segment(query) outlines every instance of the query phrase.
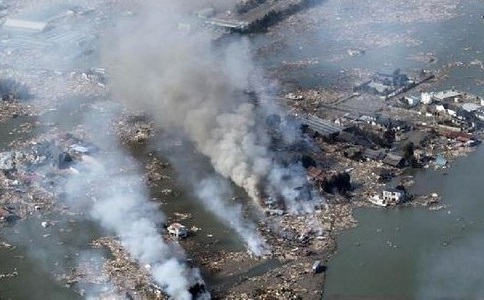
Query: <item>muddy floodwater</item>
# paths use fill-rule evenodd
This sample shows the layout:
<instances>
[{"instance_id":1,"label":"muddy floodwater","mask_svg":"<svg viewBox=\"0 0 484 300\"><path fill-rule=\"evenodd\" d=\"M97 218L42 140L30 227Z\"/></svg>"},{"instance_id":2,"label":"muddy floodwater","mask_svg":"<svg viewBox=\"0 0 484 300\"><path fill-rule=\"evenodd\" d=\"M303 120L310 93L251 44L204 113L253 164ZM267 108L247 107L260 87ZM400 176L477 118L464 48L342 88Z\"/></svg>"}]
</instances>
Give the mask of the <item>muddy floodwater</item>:
<instances>
[{"instance_id":1,"label":"muddy floodwater","mask_svg":"<svg viewBox=\"0 0 484 300\"><path fill-rule=\"evenodd\" d=\"M64 285L65 281L56 279L74 269L84 259L88 260L96 255L91 255L93 250L89 244L95 238L108 233L104 232L94 223L73 215L44 214L40 212L28 218L17 221L14 225L1 228L0 239L14 246L14 248L0 247L0 273L15 273L14 277L2 279L0 290L2 299L82 299L82 291L88 286ZM173 220L173 215L189 213L189 218L181 222L189 228L195 227L199 230L190 236L190 240L194 241L197 248L190 251L211 250L242 251L245 247L233 231L225 224L219 221L199 203L193 195L187 192L191 189L176 182L183 182L183 178L178 178L171 165L159 170L166 178L150 189L153 201L161 201L161 207L167 218L166 222ZM160 149L154 146L149 148L140 144L127 149L141 163L146 163L153 155L164 161L163 151L169 155L171 151L180 151L189 147L185 145L176 145ZM12 140L18 138L28 138L28 135L20 136L9 133L26 122L34 122L38 119L20 118L2 126L6 133L3 141L6 149ZM83 119L74 115L68 119L58 119L57 124L66 130L77 124L73 121ZM207 281L216 283L225 282L225 278L212 277L207 275ZM200 168L209 168L209 164L200 156ZM41 224L44 220L54 224L44 229ZM241 190L236 190L235 196L240 195L246 197ZM173 190L169 196L163 193L167 189ZM63 112L54 111L55 119ZM273 263L269 261L265 267L270 269ZM36 124L42 129L43 122Z\"/></svg>"},{"instance_id":2,"label":"muddy floodwater","mask_svg":"<svg viewBox=\"0 0 484 300\"><path fill-rule=\"evenodd\" d=\"M359 227L342 232L338 239L338 251L329 264L324 289L324 299L480 299L484 293L484 280L482 252L484 248L484 224L482 217L484 210L482 176L484 168L484 150L481 144L477 151L452 163L451 168L443 171L425 171L417 172L412 193L438 192L442 197L442 203L449 206L439 211L432 211L422 208L359 209L354 212ZM341 10L340 21L329 21L323 26L311 29L308 33L295 35L289 38L277 53L272 53L262 60L269 68L276 68L279 62L310 61L309 66L284 73L284 78L295 85L311 88L325 88L334 85L349 69L360 68L371 71L399 69L409 70L421 68L435 70L451 65L460 65L452 68L448 76L431 87L436 90L453 88L484 97L484 69L478 62L484 60L484 21L482 17L484 2L474 1L461 1L457 7L457 17L449 20L433 22L381 23L375 25L373 31L389 36L410 32L416 43L396 43L382 47L365 48L357 41L341 39L333 33L332 29L344 26L344 18L351 19L352 10ZM340 55L350 48L366 50L364 54L331 62L331 58ZM421 61L411 58L430 53L434 59ZM265 37L255 37L255 43L270 44ZM321 5L332 5L329 0Z\"/></svg>"},{"instance_id":3,"label":"muddy floodwater","mask_svg":"<svg viewBox=\"0 0 484 300\"><path fill-rule=\"evenodd\" d=\"M475 152L452 163L448 170L416 172L413 193L438 192L447 208L436 211L419 208L361 209L354 211L359 227L342 232L338 239L338 250L327 268L324 299L389 299L478 298L484 294L484 260L481 255L484 248L484 222L481 215L484 210L482 175L484 168L484 149L482 144ZM286 37L283 47L257 55L257 62L271 72L282 63L309 59L318 62L284 73L280 82L305 87L331 87L347 69L362 68L372 71L395 69L438 69L448 64L463 62L463 66L452 70L447 78L434 88L455 88L484 96L484 86L477 83L484 79L482 66L470 63L475 60L484 60L484 19L480 16L484 11L484 1L463 1L458 7L458 17L445 21L398 24L379 24L374 30L390 35L410 31L419 44L398 43L382 47L364 47L364 55L339 59L333 59L350 48L360 48L358 43L338 38L331 29L339 24L329 24ZM12 273L13 277L3 278L0 285L0 299L81 299L79 286L65 286L54 276L76 266L83 254L89 259L91 240L103 234L98 226L86 221L80 222L73 216L43 215L39 214L0 229L0 240L13 244L14 248L0 247L0 274ZM190 250L223 249L230 251L241 251L245 246L232 230L219 221L198 202L172 167L166 167L161 172L168 177L151 190L151 197L162 201L161 208L170 221L175 213L190 213L191 217L183 221L186 226L201 228L191 237L201 249ZM10 142L18 138L27 138L37 130L22 135L15 133L25 123L37 124L41 129L50 127L47 121L28 117L18 117L0 126L0 149L7 150ZM57 120L54 125L66 130L81 123L79 105L93 100L75 99L50 112L47 118ZM142 163L154 155L166 161L171 151L181 151L177 145L167 149L159 149L155 146L148 148L143 146L131 148L131 153ZM257 34L248 37L255 52L277 42L275 35ZM424 63L408 58L418 53L432 53L436 60L432 63ZM269 261L246 276L264 272L278 263ZM207 282L218 283L226 279L207 276ZM54 221L54 226L44 228L40 225L45 220ZM167 188L174 190L169 196L162 194ZM346 16L343 9L340 16L342 25ZM60 242L64 252L55 251ZM322 1L322 5L331 5L334 1ZM240 190L234 195L246 197Z\"/></svg>"},{"instance_id":4,"label":"muddy floodwater","mask_svg":"<svg viewBox=\"0 0 484 300\"><path fill-rule=\"evenodd\" d=\"M484 209L482 181L482 171L484 167L484 150L481 146L476 152L455 161L450 169L418 173L415 178L416 184L412 191L416 193L438 191L442 197L442 203L448 206L436 212L421 208L379 209L359 209L355 214L359 224L357 228L346 231L339 237L338 251L329 264L325 295L329 299L354 299L368 297L372 299L438 299L442 298L455 299L460 298L477 299L484 294L482 272L484 265L482 254L484 247L482 213Z\"/></svg>"},{"instance_id":5,"label":"muddy floodwater","mask_svg":"<svg viewBox=\"0 0 484 300\"><path fill-rule=\"evenodd\" d=\"M436 212L421 208L359 209L354 212L359 227L343 232L338 239L338 251L329 263L324 294L327 299L480 299L484 294L484 284L482 252L484 248L484 224L482 217L484 210L482 176L484 168L484 150L481 144L475 152L452 163L448 170L417 172L415 179L414 193L438 192L442 197L442 203L449 206ZM468 63L474 59L482 60L484 47L483 19L476 13L484 11L484 3L472 4L459 6L464 15L448 21L414 26L415 35L424 42L416 47L383 48L377 53L365 55L357 60L362 66L375 65L382 61L403 67L415 67L403 58L413 53L422 52L434 52L439 59L437 65L459 62ZM468 65L452 70L447 78L434 88L446 89L453 88L484 96L484 87L476 83L484 78L482 66Z\"/></svg>"}]
</instances>

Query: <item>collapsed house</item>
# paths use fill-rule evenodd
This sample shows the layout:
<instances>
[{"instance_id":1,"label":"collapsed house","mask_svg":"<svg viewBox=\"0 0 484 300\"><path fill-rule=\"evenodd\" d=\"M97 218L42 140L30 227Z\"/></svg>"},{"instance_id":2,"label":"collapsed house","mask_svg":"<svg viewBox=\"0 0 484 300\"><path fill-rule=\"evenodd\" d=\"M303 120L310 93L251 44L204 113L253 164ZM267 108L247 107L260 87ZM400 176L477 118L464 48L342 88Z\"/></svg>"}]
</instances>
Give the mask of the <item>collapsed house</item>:
<instances>
[{"instance_id":1,"label":"collapsed house","mask_svg":"<svg viewBox=\"0 0 484 300\"><path fill-rule=\"evenodd\" d=\"M397 69L391 73L384 73L378 72L369 80L355 87L354 90L356 92L362 91L379 96L388 97L392 94L396 94L400 90L405 90L411 88L415 86L415 81L410 79L406 74L402 73L400 69Z\"/></svg>"}]
</instances>

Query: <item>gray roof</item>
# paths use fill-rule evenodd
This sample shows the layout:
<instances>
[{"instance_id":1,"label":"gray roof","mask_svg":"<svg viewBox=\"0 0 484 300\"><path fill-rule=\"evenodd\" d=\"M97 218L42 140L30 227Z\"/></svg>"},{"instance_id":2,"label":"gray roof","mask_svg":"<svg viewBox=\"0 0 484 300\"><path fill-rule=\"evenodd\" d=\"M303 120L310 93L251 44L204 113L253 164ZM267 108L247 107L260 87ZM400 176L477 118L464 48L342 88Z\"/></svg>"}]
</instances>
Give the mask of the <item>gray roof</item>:
<instances>
[{"instance_id":1,"label":"gray roof","mask_svg":"<svg viewBox=\"0 0 484 300\"><path fill-rule=\"evenodd\" d=\"M328 136L331 135L338 134L342 129L334 125L328 121L327 121L315 116L310 115L301 119L302 123L308 126L310 129L315 131L322 135Z\"/></svg>"},{"instance_id":2,"label":"gray roof","mask_svg":"<svg viewBox=\"0 0 484 300\"><path fill-rule=\"evenodd\" d=\"M392 154L388 153L384 159L383 158L383 163L396 167L400 165L402 163L403 157L398 155Z\"/></svg>"},{"instance_id":3,"label":"gray roof","mask_svg":"<svg viewBox=\"0 0 484 300\"><path fill-rule=\"evenodd\" d=\"M461 93L456 91L448 90L449 91L444 91L438 92L433 95L434 98L438 100L444 100L444 99L457 97L462 95Z\"/></svg>"}]
</instances>

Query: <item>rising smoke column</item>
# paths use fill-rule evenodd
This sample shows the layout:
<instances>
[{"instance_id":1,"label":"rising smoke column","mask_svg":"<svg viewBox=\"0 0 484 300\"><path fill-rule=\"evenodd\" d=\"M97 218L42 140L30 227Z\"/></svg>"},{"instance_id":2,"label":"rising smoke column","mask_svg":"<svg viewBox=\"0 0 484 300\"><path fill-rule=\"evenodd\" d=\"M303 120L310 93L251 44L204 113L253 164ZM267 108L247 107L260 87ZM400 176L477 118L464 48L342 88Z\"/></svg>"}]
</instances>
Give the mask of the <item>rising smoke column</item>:
<instances>
[{"instance_id":1,"label":"rising smoke column","mask_svg":"<svg viewBox=\"0 0 484 300\"><path fill-rule=\"evenodd\" d=\"M185 259L184 251L178 246L165 243L158 230L160 224L165 220L156 205L148 201L149 197L140 172L136 167L130 156L124 153L115 140L107 134L111 121L111 105L101 106L104 113L90 111L84 124L93 135L92 140L102 150L94 156L82 156L82 162L73 167L81 170L78 175L70 176L65 189L69 203L79 208L83 207L96 220L107 230L114 233L119 239L122 246L141 265L149 265L152 277L167 293L175 299L193 299L188 289L198 282L202 282L198 269L193 269L182 263Z\"/></svg>"},{"instance_id":2,"label":"rising smoke column","mask_svg":"<svg viewBox=\"0 0 484 300\"><path fill-rule=\"evenodd\" d=\"M216 215L220 219L224 221L237 232L238 235L241 236L251 253L256 256L261 256L267 253L269 250L268 246L263 239L258 233L254 224L244 220L241 206L228 206L223 200L228 198L231 193L230 189L226 181L213 177L202 180L197 186L196 191L198 197L210 211Z\"/></svg>"},{"instance_id":3,"label":"rising smoke column","mask_svg":"<svg viewBox=\"0 0 484 300\"><path fill-rule=\"evenodd\" d=\"M183 147L172 147L170 140L178 136L163 136L162 141L156 145L170 161L172 166L176 169L186 190L192 191L194 198L199 199L204 206L206 210L213 214L227 226L233 229L240 237L252 255L260 257L268 253L270 249L265 240L258 232L255 224L250 220L244 218L243 209L242 205L231 203L227 200L233 199L234 193L229 180L215 173L212 169L207 166L206 162L202 156L193 153L193 148L187 141Z\"/></svg>"},{"instance_id":4,"label":"rising smoke column","mask_svg":"<svg viewBox=\"0 0 484 300\"><path fill-rule=\"evenodd\" d=\"M264 131L260 129L264 122L264 117L257 106L248 101L248 97L240 92L246 90L258 90L262 85L250 60L249 43L243 38L226 46L215 47L210 31L203 29L186 32L179 30L177 25L186 21L184 8L170 1L161 1L156 3L151 3L133 19L118 27L118 31L106 45L104 53L104 60L112 75L111 87L114 94L127 105L150 113L160 127L168 131L179 131L193 143L199 151L208 157L216 171L247 191L250 197L258 202L261 197L261 185L269 185L264 194L283 197L289 211L296 212L308 211L309 205L301 204L301 195L297 189L304 181L304 170L300 164L294 164L288 168L279 164L273 159L274 155L269 149L270 139ZM292 179L293 175L300 179Z\"/></svg>"}]
</instances>

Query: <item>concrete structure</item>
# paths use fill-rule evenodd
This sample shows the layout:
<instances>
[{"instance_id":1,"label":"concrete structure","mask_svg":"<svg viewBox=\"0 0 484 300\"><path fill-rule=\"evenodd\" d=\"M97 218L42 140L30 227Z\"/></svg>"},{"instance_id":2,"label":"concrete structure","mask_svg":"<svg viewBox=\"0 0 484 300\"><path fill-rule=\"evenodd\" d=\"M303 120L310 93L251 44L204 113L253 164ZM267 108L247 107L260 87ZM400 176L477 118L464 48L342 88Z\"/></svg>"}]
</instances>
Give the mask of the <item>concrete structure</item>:
<instances>
[{"instance_id":1,"label":"concrete structure","mask_svg":"<svg viewBox=\"0 0 484 300\"><path fill-rule=\"evenodd\" d=\"M473 103L465 103L461 105L463 106L462 107L465 111L470 112L472 112L477 111L480 107L481 109L481 105L480 105Z\"/></svg>"},{"instance_id":2,"label":"concrete structure","mask_svg":"<svg viewBox=\"0 0 484 300\"><path fill-rule=\"evenodd\" d=\"M462 93L452 90L447 90L449 91L444 91L438 92L433 94L433 98L438 101L451 101L458 102L462 97Z\"/></svg>"},{"instance_id":3,"label":"concrete structure","mask_svg":"<svg viewBox=\"0 0 484 300\"><path fill-rule=\"evenodd\" d=\"M385 207L388 206L387 200L382 198L378 195L373 195L373 196L369 198L369 201L374 204L376 205Z\"/></svg>"},{"instance_id":4,"label":"concrete structure","mask_svg":"<svg viewBox=\"0 0 484 300\"><path fill-rule=\"evenodd\" d=\"M342 129L338 127L327 121L315 116L310 115L301 119L302 123L309 129L325 137L334 137L338 135L341 131Z\"/></svg>"},{"instance_id":5,"label":"concrete structure","mask_svg":"<svg viewBox=\"0 0 484 300\"><path fill-rule=\"evenodd\" d=\"M45 30L47 26L47 22L39 22L24 20L19 19L7 18L2 27L6 29L23 30L35 32L41 32Z\"/></svg>"},{"instance_id":6,"label":"concrete structure","mask_svg":"<svg viewBox=\"0 0 484 300\"><path fill-rule=\"evenodd\" d=\"M405 98L405 99L408 105L413 107L414 106L418 105L419 104L421 99L420 99L416 97L408 96L406 97Z\"/></svg>"},{"instance_id":7,"label":"concrete structure","mask_svg":"<svg viewBox=\"0 0 484 300\"><path fill-rule=\"evenodd\" d=\"M401 156L389 153L385 156L385 157L382 162L385 164L398 168L401 168L405 166L406 160L402 157Z\"/></svg>"},{"instance_id":8,"label":"concrete structure","mask_svg":"<svg viewBox=\"0 0 484 300\"><path fill-rule=\"evenodd\" d=\"M433 99L433 93L428 93L425 92L421 93L421 102L422 104L426 104L427 105L432 103Z\"/></svg>"},{"instance_id":9,"label":"concrete structure","mask_svg":"<svg viewBox=\"0 0 484 300\"><path fill-rule=\"evenodd\" d=\"M242 31L247 31L259 23L261 23L274 16L281 16L305 4L307 0L280 0L278 1L266 1L242 14L237 14L230 11L219 14L207 19L205 23L214 26Z\"/></svg>"},{"instance_id":10,"label":"concrete structure","mask_svg":"<svg viewBox=\"0 0 484 300\"><path fill-rule=\"evenodd\" d=\"M167 229L170 234L178 238L184 238L188 236L188 229L183 225L179 223L172 223Z\"/></svg>"},{"instance_id":11,"label":"concrete structure","mask_svg":"<svg viewBox=\"0 0 484 300\"><path fill-rule=\"evenodd\" d=\"M393 188L389 189L383 190L382 194L383 196L383 200L381 200L386 202L384 203L395 203L397 204L402 202L405 201L406 195L406 193L404 189L402 189Z\"/></svg>"}]
</instances>

